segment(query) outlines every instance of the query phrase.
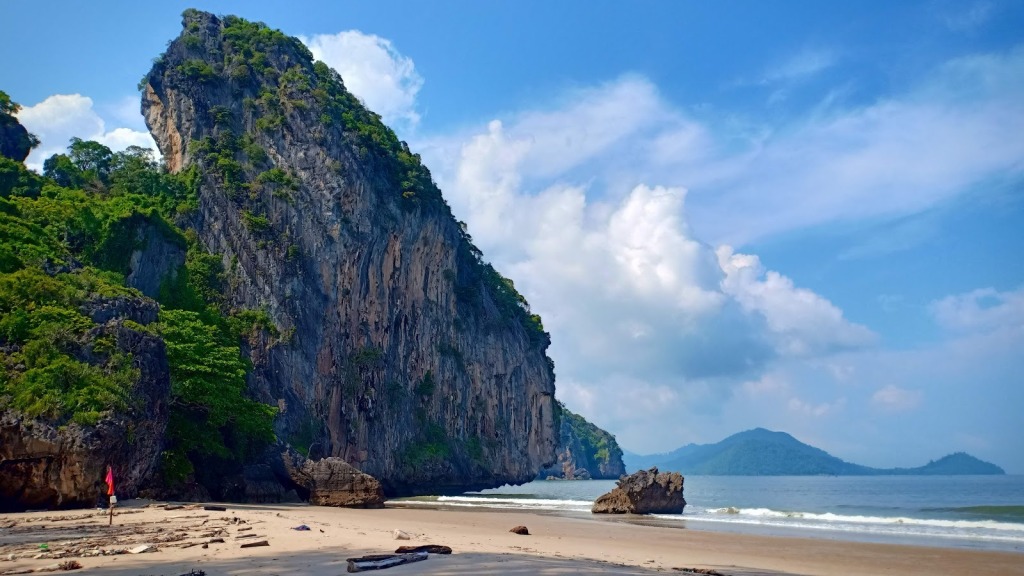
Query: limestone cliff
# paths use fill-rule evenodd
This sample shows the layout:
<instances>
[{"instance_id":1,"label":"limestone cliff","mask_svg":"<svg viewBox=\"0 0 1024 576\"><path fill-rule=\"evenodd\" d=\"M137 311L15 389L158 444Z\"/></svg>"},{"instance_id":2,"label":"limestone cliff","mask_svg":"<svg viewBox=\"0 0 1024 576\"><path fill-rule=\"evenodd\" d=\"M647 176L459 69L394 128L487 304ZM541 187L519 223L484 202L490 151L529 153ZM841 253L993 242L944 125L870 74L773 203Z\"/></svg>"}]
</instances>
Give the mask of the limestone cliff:
<instances>
[{"instance_id":1,"label":"limestone cliff","mask_svg":"<svg viewBox=\"0 0 1024 576\"><path fill-rule=\"evenodd\" d=\"M626 473L622 458L622 451L613 435L589 422L582 417L570 411L558 401L556 408L560 417L560 438L557 450L557 461L552 465L541 470L538 478L543 479L551 478L572 480L599 479L617 479Z\"/></svg>"},{"instance_id":2,"label":"limestone cliff","mask_svg":"<svg viewBox=\"0 0 1024 576\"><path fill-rule=\"evenodd\" d=\"M278 437L314 458L335 456L380 479L388 494L447 491L529 481L555 457L554 373L545 352L549 338L512 285L484 262L415 154L345 89L341 77L321 63L314 63L308 50L298 41L257 23L190 10L184 14L184 30L144 78L142 111L170 170L195 172L200 207L187 223L210 251L221 255L230 277L229 302L239 308L265 308L283 336L279 341L257 342L249 352L255 367L249 382L252 395L281 408L276 425Z\"/></svg>"}]
</instances>

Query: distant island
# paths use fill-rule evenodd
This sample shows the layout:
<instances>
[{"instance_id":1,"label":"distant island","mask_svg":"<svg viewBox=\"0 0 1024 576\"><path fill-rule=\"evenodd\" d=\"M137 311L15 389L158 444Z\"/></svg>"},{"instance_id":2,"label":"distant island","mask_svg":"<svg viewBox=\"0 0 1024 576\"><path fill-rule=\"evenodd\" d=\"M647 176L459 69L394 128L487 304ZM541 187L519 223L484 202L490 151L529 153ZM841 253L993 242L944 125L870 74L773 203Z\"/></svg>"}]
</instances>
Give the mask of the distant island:
<instances>
[{"instance_id":1,"label":"distant island","mask_svg":"<svg viewBox=\"0 0 1024 576\"><path fill-rule=\"evenodd\" d=\"M736 475L759 476L788 475L1002 475L1006 472L997 465L983 461L963 452L954 453L919 467L879 469L846 462L822 450L803 443L786 433L757 428L735 434L717 443L704 445L690 444L668 453L642 456L625 451L623 458L627 471L631 472L655 466L664 470L671 470L694 475Z\"/></svg>"}]
</instances>

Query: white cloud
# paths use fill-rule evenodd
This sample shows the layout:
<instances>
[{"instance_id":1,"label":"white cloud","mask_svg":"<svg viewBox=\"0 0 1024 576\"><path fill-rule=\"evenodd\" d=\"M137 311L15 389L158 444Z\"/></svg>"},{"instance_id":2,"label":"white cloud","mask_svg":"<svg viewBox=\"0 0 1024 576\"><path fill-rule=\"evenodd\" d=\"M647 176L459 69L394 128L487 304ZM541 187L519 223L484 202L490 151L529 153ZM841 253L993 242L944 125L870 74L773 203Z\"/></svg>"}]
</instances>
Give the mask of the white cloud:
<instances>
[{"instance_id":1,"label":"white cloud","mask_svg":"<svg viewBox=\"0 0 1024 576\"><path fill-rule=\"evenodd\" d=\"M1024 287L1016 290L1001 292L991 288L978 289L964 294L948 296L931 304L930 309L936 321L944 328L959 332L984 332L1005 329L1024 333Z\"/></svg>"},{"instance_id":2,"label":"white cloud","mask_svg":"<svg viewBox=\"0 0 1024 576\"><path fill-rule=\"evenodd\" d=\"M157 147L148 132L139 131L123 127L107 131L105 122L95 110L92 99L78 94L52 95L36 105L23 107L18 114L19 121L31 132L40 138L41 145L32 152L25 162L28 167L41 172L44 160L54 154L65 152L71 138L78 137L84 140L95 140L118 152L131 145L143 146L157 151Z\"/></svg>"},{"instance_id":3,"label":"white cloud","mask_svg":"<svg viewBox=\"0 0 1024 576\"><path fill-rule=\"evenodd\" d=\"M913 465L941 437L953 450L960 446L943 422L956 420L965 432L989 439L1021 433L1017 417L991 398L1022 393L999 387L1022 368L1017 358L1024 334L981 334L907 350L878 349L873 331L852 322L828 299L765 267L743 244L803 229L869 221L877 225L926 210L991 179L1019 174L1024 164L1024 108L1024 50L957 59L932 71L916 88L853 108L843 108L843 86L834 90L806 116L783 126L705 109L692 113L666 102L650 82L636 75L568 93L563 100L542 108L506 114L482 127L427 141L424 154L456 215L467 221L476 242L503 273L512 277L552 332L560 399L617 435L624 446L648 452L673 449L686 442L714 442L729 432L760 425L810 438L832 437L839 426L857 437L847 458L878 466ZM927 242L938 228L903 225L887 238L864 243L845 257L871 257ZM834 54L808 54L779 68L776 77L816 74L837 62ZM865 446L888 443L899 430L903 443L882 458ZM952 318L972 310L962 298L944 306ZM877 410L903 408L900 421L870 417ZM923 382L928 382L929 411L909 409L924 400ZM946 322L984 326L989 320L976 318ZM971 394L963 383L967 381L990 393ZM866 386L867 382L893 382L891 389Z\"/></svg>"},{"instance_id":4,"label":"white cloud","mask_svg":"<svg viewBox=\"0 0 1024 576\"><path fill-rule=\"evenodd\" d=\"M299 36L300 40L309 47L315 58L327 64L340 74L347 88L372 110L381 115L386 124L414 127L418 124L420 116L416 109L416 97L424 81L416 71L413 60L398 52L390 40L355 30L331 34L324 34L307 37Z\"/></svg>"},{"instance_id":5,"label":"white cloud","mask_svg":"<svg viewBox=\"0 0 1024 576\"><path fill-rule=\"evenodd\" d=\"M693 219L703 221L709 237L722 242L740 244L782 232L826 224L917 213L946 200L993 176L1021 173L1024 166L1024 111L1019 102L1024 99L1024 48L1007 53L980 55L954 60L938 68L916 90L862 107L809 116L796 124L757 133L769 135L718 158L720 165L691 168L683 181L693 192ZM667 170L666 177L686 175L678 171Z\"/></svg>"},{"instance_id":6,"label":"white cloud","mask_svg":"<svg viewBox=\"0 0 1024 576\"><path fill-rule=\"evenodd\" d=\"M633 76L597 88L577 91L554 109L530 111L482 126L478 131L431 142L426 155L457 217L466 220L477 245L524 293L554 336L550 353L556 364L560 398L573 408L631 440L664 425L682 409L717 412L741 381L757 378L774 358L813 357L871 345L874 336L868 329L848 322L833 304L777 273L763 269L756 257L732 254L722 258L690 229L685 188L645 184L641 172L650 137L698 160L708 136L700 126L671 111L648 82ZM787 402L794 393L781 400L780 407L813 417L842 407L840 400L794 408Z\"/></svg>"},{"instance_id":7,"label":"white cloud","mask_svg":"<svg viewBox=\"0 0 1024 576\"><path fill-rule=\"evenodd\" d=\"M901 412L911 410L919 406L923 397L922 391L905 389L892 385L888 385L874 392L871 398L872 404L876 407L883 410L893 412Z\"/></svg>"},{"instance_id":8,"label":"white cloud","mask_svg":"<svg viewBox=\"0 0 1024 576\"><path fill-rule=\"evenodd\" d=\"M874 342L875 335L865 327L845 320L841 311L824 298L809 290L797 288L790 279L774 271L765 271L757 256L734 253L730 246L724 245L717 249L718 260L725 274L722 284L724 292L734 297L745 309L763 315L769 328L779 337L780 353L796 356L817 355L835 350L864 347Z\"/></svg>"},{"instance_id":9,"label":"white cloud","mask_svg":"<svg viewBox=\"0 0 1024 576\"><path fill-rule=\"evenodd\" d=\"M803 400L797 397L791 397L788 402L788 407L790 411L800 415L818 418L828 415L834 415L835 412L840 411L846 406L846 398L840 398L833 403L825 402L814 404Z\"/></svg>"},{"instance_id":10,"label":"white cloud","mask_svg":"<svg viewBox=\"0 0 1024 576\"><path fill-rule=\"evenodd\" d=\"M786 60L768 69L763 75L761 80L763 84L802 78L814 75L835 65L837 58L833 51L822 49L806 49L797 53Z\"/></svg>"}]
</instances>

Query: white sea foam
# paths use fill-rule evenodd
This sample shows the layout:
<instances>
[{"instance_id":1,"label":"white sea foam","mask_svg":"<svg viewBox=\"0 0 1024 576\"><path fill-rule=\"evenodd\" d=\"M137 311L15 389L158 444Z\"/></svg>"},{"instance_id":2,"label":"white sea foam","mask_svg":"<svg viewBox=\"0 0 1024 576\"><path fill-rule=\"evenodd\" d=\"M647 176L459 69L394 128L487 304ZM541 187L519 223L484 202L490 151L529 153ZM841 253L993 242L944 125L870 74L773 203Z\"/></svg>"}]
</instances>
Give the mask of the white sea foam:
<instances>
[{"instance_id":1,"label":"white sea foam","mask_svg":"<svg viewBox=\"0 0 1024 576\"><path fill-rule=\"evenodd\" d=\"M512 509L582 511L589 511L592 505L591 501L554 499L526 498L503 498L472 496L441 496L433 500L403 500L403 504L408 504L424 506L456 506Z\"/></svg>"},{"instance_id":2,"label":"white sea foam","mask_svg":"<svg viewBox=\"0 0 1024 576\"><path fill-rule=\"evenodd\" d=\"M831 513L816 513L772 510L765 508L741 508L729 507L727 508L709 509L704 511L721 519L735 521L748 517L754 519L797 519L807 521L816 521L828 524L840 523L900 526L922 526L961 529L974 529L1001 530L1020 534L1024 537L1024 524L986 520L980 521L913 518L901 516L889 517L854 515L843 515Z\"/></svg>"}]
</instances>

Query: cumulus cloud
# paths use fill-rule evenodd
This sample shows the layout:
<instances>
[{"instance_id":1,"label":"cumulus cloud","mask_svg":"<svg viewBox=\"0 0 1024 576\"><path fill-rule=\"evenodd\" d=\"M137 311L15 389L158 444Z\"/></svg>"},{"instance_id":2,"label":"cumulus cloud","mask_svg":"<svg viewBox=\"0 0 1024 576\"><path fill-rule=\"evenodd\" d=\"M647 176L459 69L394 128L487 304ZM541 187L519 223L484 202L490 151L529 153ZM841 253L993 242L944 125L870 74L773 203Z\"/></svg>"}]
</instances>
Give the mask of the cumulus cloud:
<instances>
[{"instance_id":1,"label":"cumulus cloud","mask_svg":"<svg viewBox=\"0 0 1024 576\"><path fill-rule=\"evenodd\" d=\"M949 296L931 303L930 310L939 325L949 330L960 332L984 332L1005 329L1024 332L1024 287L1015 290L1002 292L991 288L982 288L963 294Z\"/></svg>"},{"instance_id":2,"label":"cumulus cloud","mask_svg":"<svg viewBox=\"0 0 1024 576\"><path fill-rule=\"evenodd\" d=\"M310 37L299 36L300 40L309 47L315 58L329 65L341 75L347 88L372 110L381 115L387 124L397 124L402 127L415 127L421 118L416 109L416 96L423 84L423 78L417 73L412 59L401 54L388 39L354 30L332 34L323 34Z\"/></svg>"},{"instance_id":3,"label":"cumulus cloud","mask_svg":"<svg viewBox=\"0 0 1024 576\"><path fill-rule=\"evenodd\" d=\"M921 413L908 409L925 396L912 382L929 382L929 399L955 395L965 377L992 387L1006 372L980 374L978 357L1010 358L1021 337L970 337L924 350L889 351L877 348L878 337L867 327L850 321L827 297L800 286L780 271L768 270L747 245L783 233L834 224L898 222L994 178L1015 177L1024 165L1024 109L1024 49L954 59L930 72L914 87L845 109L835 89L807 115L780 125L740 116L686 110L666 101L650 81L637 75L571 91L546 107L505 114L485 125L418 143L457 216L467 222L476 242L503 273L512 277L552 332L560 399L618 435L625 445L654 451L676 448L680 440L717 441L728 422L770 426L811 437L821 435L826 422L838 422L880 443L893 430L863 415L869 410L903 409L902 417L917 419ZM996 320L984 308L1012 300L1010 293L955 297L932 306L939 323L963 331L979 329ZM937 228L904 228L843 255L847 258L872 257L926 242ZM764 73L780 81L808 77L840 63L835 53L809 51ZM973 397L943 405L984 406L983 400ZM634 405L645 393L659 400L641 410ZM891 388L868 387L864 382L892 382ZM999 419L1003 431L1012 427L1012 419ZM972 415L971 427L986 420ZM923 419L919 428L936 431Z\"/></svg>"},{"instance_id":4,"label":"cumulus cloud","mask_svg":"<svg viewBox=\"0 0 1024 576\"><path fill-rule=\"evenodd\" d=\"M888 385L874 392L871 398L872 404L877 408L891 412L901 412L914 409L919 405L923 397L922 391L905 389L892 385Z\"/></svg>"},{"instance_id":5,"label":"cumulus cloud","mask_svg":"<svg viewBox=\"0 0 1024 576\"><path fill-rule=\"evenodd\" d=\"M482 251L524 292L552 334L560 398L617 434L625 445L657 450L676 448L680 439L715 441L706 431L725 422L758 423L809 435L820 435L822 422L841 419L867 437L883 438L886 428L856 417L867 409L915 415L925 393L902 382L939 381L953 395L955 374L971 373L980 350L1003 354L1018 339L968 340L925 352L884 353L875 347L879 338L867 327L850 321L836 305L777 271L767 269L756 254L732 246L807 227L917 213L992 177L1019 171L1024 153L1024 116L1015 102L1024 97L1023 52L1018 51L951 60L915 89L860 108L820 110L790 126L732 132L710 118L699 119L666 102L650 82L636 75L572 92L550 107L507 115L474 130L428 141L425 154L457 216L465 220ZM1016 292L954 296L932 306L943 326L976 329L1011 315ZM639 389L659 400L642 411L635 407ZM861 383L889 380L892 386L870 390ZM912 242L923 242L932 230L914 230ZM865 248L860 256L892 250L881 245Z\"/></svg>"},{"instance_id":6,"label":"cumulus cloud","mask_svg":"<svg viewBox=\"0 0 1024 576\"><path fill-rule=\"evenodd\" d=\"M64 152L71 138L76 137L86 140L95 140L117 151L132 145L140 146L157 151L157 147L148 132L119 127L108 131L104 119L96 112L91 98L77 94L68 95L51 95L36 105L23 107L18 114L19 121L31 132L39 137L41 145L32 152L25 162L28 167L41 172L44 160L54 154Z\"/></svg>"},{"instance_id":7,"label":"cumulus cloud","mask_svg":"<svg viewBox=\"0 0 1024 576\"><path fill-rule=\"evenodd\" d=\"M791 280L775 271L765 270L757 256L735 253L731 246L723 245L717 249L719 263L725 274L722 285L724 291L735 298L745 309L763 315L770 330L779 337L780 353L796 356L818 355L831 351L865 346L874 342L875 336L867 327L848 322L841 311L826 299L809 290L795 287Z\"/></svg>"},{"instance_id":8,"label":"cumulus cloud","mask_svg":"<svg viewBox=\"0 0 1024 576\"><path fill-rule=\"evenodd\" d=\"M875 336L867 328L851 323L828 299L795 285L789 278L763 267L756 256L737 254L728 246L717 249L700 240L689 224L688 191L683 187L648 184L638 169L648 149L630 144L679 136L674 153L692 152L695 163L708 136L703 129L667 106L650 83L638 77L624 77L613 83L575 92L554 109L529 111L490 123L476 131L429 143L427 156L457 217L466 220L474 240L503 273L513 278L554 335L550 353L556 364L560 399L628 439L650 433L652 426L664 427L681 409L717 412L739 383L757 378L774 359L816 357L872 345ZM845 400L803 402L794 391L781 400L781 409L813 419L841 409Z\"/></svg>"}]
</instances>

